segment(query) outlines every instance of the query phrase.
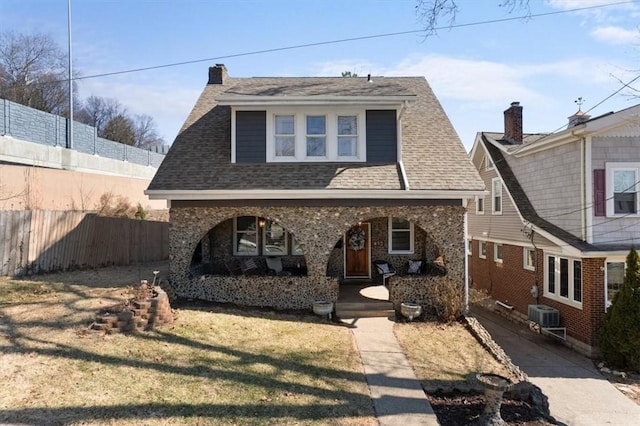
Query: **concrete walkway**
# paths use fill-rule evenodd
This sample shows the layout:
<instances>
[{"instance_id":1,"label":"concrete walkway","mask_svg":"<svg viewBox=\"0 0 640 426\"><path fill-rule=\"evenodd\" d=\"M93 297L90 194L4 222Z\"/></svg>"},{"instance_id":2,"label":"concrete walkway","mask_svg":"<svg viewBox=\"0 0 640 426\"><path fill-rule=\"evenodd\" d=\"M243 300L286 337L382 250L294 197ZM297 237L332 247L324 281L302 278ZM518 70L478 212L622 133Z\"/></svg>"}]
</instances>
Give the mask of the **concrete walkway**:
<instances>
[{"instance_id":1,"label":"concrete walkway","mask_svg":"<svg viewBox=\"0 0 640 426\"><path fill-rule=\"evenodd\" d=\"M611 425L640 425L640 407L625 396L599 374L592 361L555 341L552 337L542 336L529 330L525 325L515 323L483 308L473 307L472 313L516 364L529 376L529 380L541 389L544 394L548 397L551 415L558 421L570 426Z\"/></svg>"},{"instance_id":2,"label":"concrete walkway","mask_svg":"<svg viewBox=\"0 0 640 426\"><path fill-rule=\"evenodd\" d=\"M389 426L401 425L405 426L414 425L435 425L439 424L431 406L428 401L422 388L398 343L393 332L393 322L387 318L374 317L371 318L343 319L343 322L350 324L362 359L365 374L376 414L380 425Z\"/></svg>"}]
</instances>

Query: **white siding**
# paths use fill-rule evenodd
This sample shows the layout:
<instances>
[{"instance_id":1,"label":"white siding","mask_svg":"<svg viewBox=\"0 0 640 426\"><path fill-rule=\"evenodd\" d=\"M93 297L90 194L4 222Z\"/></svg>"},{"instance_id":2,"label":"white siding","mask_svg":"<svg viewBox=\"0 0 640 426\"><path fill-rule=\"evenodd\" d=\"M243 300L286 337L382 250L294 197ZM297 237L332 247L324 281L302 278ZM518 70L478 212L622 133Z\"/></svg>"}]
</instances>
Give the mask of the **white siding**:
<instances>
[{"instance_id":1,"label":"white siding","mask_svg":"<svg viewBox=\"0 0 640 426\"><path fill-rule=\"evenodd\" d=\"M468 221L469 235L474 239L480 239L498 241L509 241L524 244L529 242L522 232L523 224L517 211L508 194L507 187L503 184L502 199L502 214L492 214L492 179L499 176L495 169L487 171L484 162L485 152L483 148L476 150L475 158L472 158L472 162L476 165L489 193L485 197L485 213L482 215L477 215L475 202L470 203Z\"/></svg>"},{"instance_id":2,"label":"white siding","mask_svg":"<svg viewBox=\"0 0 640 426\"><path fill-rule=\"evenodd\" d=\"M606 163L621 162L640 162L640 135L635 137L606 135L592 138L592 161L591 174L596 169L605 169ZM619 217L593 216L593 243L634 244L640 244L640 217ZM620 134L622 129L615 129L616 134ZM635 134L640 133L636 127ZM631 132L622 132L623 135Z\"/></svg>"},{"instance_id":3,"label":"white siding","mask_svg":"<svg viewBox=\"0 0 640 426\"><path fill-rule=\"evenodd\" d=\"M576 141L518 158L511 156L507 157L507 161L539 216L577 236L582 238L581 193L581 141Z\"/></svg>"}]
</instances>

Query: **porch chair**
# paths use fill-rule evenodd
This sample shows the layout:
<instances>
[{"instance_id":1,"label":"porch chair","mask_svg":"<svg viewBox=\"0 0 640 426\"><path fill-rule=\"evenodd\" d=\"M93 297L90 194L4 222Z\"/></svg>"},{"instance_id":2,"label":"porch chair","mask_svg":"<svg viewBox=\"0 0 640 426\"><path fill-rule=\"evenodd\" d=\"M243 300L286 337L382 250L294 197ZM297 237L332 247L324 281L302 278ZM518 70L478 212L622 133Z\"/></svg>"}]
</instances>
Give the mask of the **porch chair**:
<instances>
[{"instance_id":1,"label":"porch chair","mask_svg":"<svg viewBox=\"0 0 640 426\"><path fill-rule=\"evenodd\" d=\"M286 271L283 269L282 260L280 257L266 257L266 263L268 271L273 274L279 276L289 276L293 274L289 271Z\"/></svg>"},{"instance_id":2,"label":"porch chair","mask_svg":"<svg viewBox=\"0 0 640 426\"><path fill-rule=\"evenodd\" d=\"M386 286L387 277L388 278L395 275L396 271L394 267L388 262L383 260L376 260L373 262L378 272L383 278L383 285Z\"/></svg>"},{"instance_id":3,"label":"porch chair","mask_svg":"<svg viewBox=\"0 0 640 426\"><path fill-rule=\"evenodd\" d=\"M407 275L413 275L415 276L419 275L423 275L425 272L426 262L423 260L409 260L407 264Z\"/></svg>"},{"instance_id":4,"label":"porch chair","mask_svg":"<svg viewBox=\"0 0 640 426\"><path fill-rule=\"evenodd\" d=\"M241 270L244 275L250 274L258 269L258 266L253 258L249 258L249 259L244 260L240 265Z\"/></svg>"}]
</instances>

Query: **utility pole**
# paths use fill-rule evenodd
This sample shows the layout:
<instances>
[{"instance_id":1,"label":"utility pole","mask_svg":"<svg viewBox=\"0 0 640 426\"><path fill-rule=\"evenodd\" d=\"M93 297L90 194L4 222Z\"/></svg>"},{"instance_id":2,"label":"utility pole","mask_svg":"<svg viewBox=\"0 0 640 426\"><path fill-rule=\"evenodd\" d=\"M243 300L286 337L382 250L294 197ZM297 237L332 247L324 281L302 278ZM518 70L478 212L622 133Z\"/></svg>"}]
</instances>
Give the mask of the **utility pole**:
<instances>
[{"instance_id":1,"label":"utility pole","mask_svg":"<svg viewBox=\"0 0 640 426\"><path fill-rule=\"evenodd\" d=\"M68 48L69 70L68 80L69 84L69 109L68 144L67 148L72 149L74 144L73 143L73 123L74 119L73 102L73 95L72 62L72 46L71 23L71 0L68 0Z\"/></svg>"}]
</instances>

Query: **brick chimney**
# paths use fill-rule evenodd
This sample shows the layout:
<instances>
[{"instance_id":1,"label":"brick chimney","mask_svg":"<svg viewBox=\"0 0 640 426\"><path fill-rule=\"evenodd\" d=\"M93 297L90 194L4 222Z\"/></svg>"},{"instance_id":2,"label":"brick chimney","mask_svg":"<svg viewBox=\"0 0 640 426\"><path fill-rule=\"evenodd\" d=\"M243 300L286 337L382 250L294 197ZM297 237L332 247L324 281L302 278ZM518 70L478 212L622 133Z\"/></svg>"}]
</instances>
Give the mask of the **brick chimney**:
<instances>
[{"instance_id":1,"label":"brick chimney","mask_svg":"<svg viewBox=\"0 0 640 426\"><path fill-rule=\"evenodd\" d=\"M224 64L217 64L213 67L209 67L209 77L208 84L223 84L226 79L228 75L227 70Z\"/></svg>"},{"instance_id":2,"label":"brick chimney","mask_svg":"<svg viewBox=\"0 0 640 426\"><path fill-rule=\"evenodd\" d=\"M504 139L514 144L522 144L523 140L523 132L522 125L523 121L522 114L522 107L519 102L512 102L509 108L504 111Z\"/></svg>"}]
</instances>

